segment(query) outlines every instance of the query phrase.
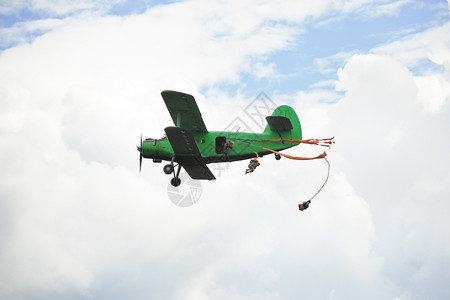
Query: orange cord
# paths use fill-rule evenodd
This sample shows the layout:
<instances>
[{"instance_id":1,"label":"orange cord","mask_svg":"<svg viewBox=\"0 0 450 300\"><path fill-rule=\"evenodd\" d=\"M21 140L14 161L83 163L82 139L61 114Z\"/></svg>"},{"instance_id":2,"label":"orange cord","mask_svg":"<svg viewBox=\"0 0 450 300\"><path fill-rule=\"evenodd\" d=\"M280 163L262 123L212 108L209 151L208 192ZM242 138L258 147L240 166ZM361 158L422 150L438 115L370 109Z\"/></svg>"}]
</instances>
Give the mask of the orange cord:
<instances>
[{"instance_id":1,"label":"orange cord","mask_svg":"<svg viewBox=\"0 0 450 300\"><path fill-rule=\"evenodd\" d=\"M301 157L293 156L276 151L271 149L260 146L259 147L267 151L269 151L287 158L295 160L311 160L316 159L325 158L327 154L324 152L321 154L315 157L309 157L311 158L305 157Z\"/></svg>"},{"instance_id":2,"label":"orange cord","mask_svg":"<svg viewBox=\"0 0 450 300\"><path fill-rule=\"evenodd\" d=\"M311 202L322 190L326 184L328 180L330 173L330 163L326 158L327 154L325 151L321 154L315 157L302 157L294 156L282 153L262 146L257 146L262 149L293 160L304 160L325 159L328 165L327 177L326 177L325 181L320 188L309 200L302 203L298 205L300 211L304 210L308 208ZM253 141L266 142L276 142L278 141L292 143L304 143L308 144L321 146L330 148L335 142L333 141L334 137L331 138L319 139L297 140L287 139L256 139ZM257 156L252 160L257 160L259 156L258 152L254 152ZM246 174L249 173L247 169Z\"/></svg>"},{"instance_id":3,"label":"orange cord","mask_svg":"<svg viewBox=\"0 0 450 300\"><path fill-rule=\"evenodd\" d=\"M333 141L334 137L331 138L317 139L297 140L293 139L256 139L253 141L266 142L280 142L297 143L301 143L315 145L326 147L330 148L332 144L336 143Z\"/></svg>"},{"instance_id":4,"label":"orange cord","mask_svg":"<svg viewBox=\"0 0 450 300\"><path fill-rule=\"evenodd\" d=\"M256 155L255 159L254 157L253 160L257 160L259 157L259 156L258 152L254 152Z\"/></svg>"}]
</instances>

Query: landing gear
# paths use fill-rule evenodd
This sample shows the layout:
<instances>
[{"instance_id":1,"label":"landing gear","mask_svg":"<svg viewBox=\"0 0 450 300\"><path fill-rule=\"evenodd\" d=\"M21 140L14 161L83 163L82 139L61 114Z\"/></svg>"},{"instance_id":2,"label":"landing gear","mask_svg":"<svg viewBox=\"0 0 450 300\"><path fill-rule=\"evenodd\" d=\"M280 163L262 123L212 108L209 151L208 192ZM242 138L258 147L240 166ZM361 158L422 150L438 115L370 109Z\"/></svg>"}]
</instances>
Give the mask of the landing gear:
<instances>
[{"instance_id":1,"label":"landing gear","mask_svg":"<svg viewBox=\"0 0 450 300\"><path fill-rule=\"evenodd\" d=\"M176 187L180 185L181 184L181 180L179 177L179 176L181 169L181 165L179 164L177 164L177 170L175 173L174 170L175 166L174 168L175 157L173 157L170 163L170 164L165 165L163 168L164 173L169 175L173 173L174 174L174 178L171 179L171 182L172 186Z\"/></svg>"},{"instance_id":2,"label":"landing gear","mask_svg":"<svg viewBox=\"0 0 450 300\"><path fill-rule=\"evenodd\" d=\"M171 179L171 182L172 186L176 187L180 185L181 183L181 179L177 177L175 177Z\"/></svg>"},{"instance_id":3,"label":"landing gear","mask_svg":"<svg viewBox=\"0 0 450 300\"><path fill-rule=\"evenodd\" d=\"M275 158L276 160L280 160L281 158L282 157L278 154L275 154Z\"/></svg>"},{"instance_id":4,"label":"landing gear","mask_svg":"<svg viewBox=\"0 0 450 300\"><path fill-rule=\"evenodd\" d=\"M172 174L174 172L174 168L173 164L168 164L164 166L163 169L164 173L168 175Z\"/></svg>"}]
</instances>

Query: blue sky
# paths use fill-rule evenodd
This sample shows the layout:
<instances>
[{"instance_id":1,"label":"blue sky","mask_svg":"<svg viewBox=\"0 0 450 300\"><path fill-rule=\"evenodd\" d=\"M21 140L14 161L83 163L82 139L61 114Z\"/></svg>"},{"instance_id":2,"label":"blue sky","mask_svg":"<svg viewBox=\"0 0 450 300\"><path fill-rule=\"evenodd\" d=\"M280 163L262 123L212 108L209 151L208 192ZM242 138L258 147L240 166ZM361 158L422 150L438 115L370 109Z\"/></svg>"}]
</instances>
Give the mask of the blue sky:
<instances>
[{"instance_id":1,"label":"blue sky","mask_svg":"<svg viewBox=\"0 0 450 300\"><path fill-rule=\"evenodd\" d=\"M330 59L335 53L369 53L371 48L397 40L412 33L420 32L428 28L440 25L448 21L448 15L445 10L448 5L445 1L439 0L421 1L400 1L398 7L380 15L372 14L367 11L355 11L348 14L342 14L338 11L331 10L325 14L303 22L287 48L277 52L266 54L263 60L274 63L275 76L268 78L259 78L249 74L243 73L242 82L245 82L247 97L263 89L268 89L279 92L311 89L311 86L325 80L333 80L337 78L335 70L343 67L346 59ZM1 15L0 24L2 28L10 28L19 23L49 18L56 18L61 19L90 9L79 9L62 14L41 10L34 11L25 6L20 9ZM168 5L178 1L121 1L102 8L94 7L103 14L125 16L145 13L147 9L159 5ZM26 40L30 41L47 31L28 32ZM326 59L328 70L321 70L317 64L317 59ZM434 65L426 64L413 70L419 72ZM228 92L233 92L238 86L232 84ZM390 1L380 1L385 5ZM15 44L7 44L8 47Z\"/></svg>"},{"instance_id":2,"label":"blue sky","mask_svg":"<svg viewBox=\"0 0 450 300\"><path fill-rule=\"evenodd\" d=\"M448 22L448 14L445 15L446 1L412 1L401 6L395 13L381 16L366 16L355 13L344 15L332 12L302 26L302 32L295 36L291 50L287 49L268 56L267 60L276 62L276 72L281 78L277 76L263 80L259 80L253 76L245 76L243 81L248 89L253 93L262 88L275 90L279 92L284 91L306 90L311 89L314 84L321 81L337 79L336 69L344 67L345 59L328 59L327 71L322 72L316 63L316 59L325 59L339 52L348 53L369 53L372 48L400 39L410 34L422 31L428 28ZM418 73L423 69L417 68ZM432 67L427 63L425 67Z\"/></svg>"},{"instance_id":3,"label":"blue sky","mask_svg":"<svg viewBox=\"0 0 450 300\"><path fill-rule=\"evenodd\" d=\"M446 138L450 122L450 29L448 1L393 0L243 1L45 1L7 1L0 5L0 164L0 299L121 299L126 298L141 299L450 299L450 266L449 167L450 142ZM260 130L248 112L260 105L256 98L262 91L275 105L290 104L299 115L305 139L336 136L336 145L326 152L332 167L328 184L306 211L298 212L297 205L315 193L323 181L327 167L323 161L297 162L265 156L256 172L245 176L246 161L210 167L218 179L214 182L200 181L201 199L192 206L183 208L171 203L168 177L162 173L162 165L144 159L143 172L139 174L136 147L141 131L144 138L161 136L165 127L173 125L159 93L166 88L193 94L209 130L220 130L240 121L252 130ZM286 152L301 156L316 155L323 149L296 147ZM190 186L181 184L180 191L190 193Z\"/></svg>"}]
</instances>

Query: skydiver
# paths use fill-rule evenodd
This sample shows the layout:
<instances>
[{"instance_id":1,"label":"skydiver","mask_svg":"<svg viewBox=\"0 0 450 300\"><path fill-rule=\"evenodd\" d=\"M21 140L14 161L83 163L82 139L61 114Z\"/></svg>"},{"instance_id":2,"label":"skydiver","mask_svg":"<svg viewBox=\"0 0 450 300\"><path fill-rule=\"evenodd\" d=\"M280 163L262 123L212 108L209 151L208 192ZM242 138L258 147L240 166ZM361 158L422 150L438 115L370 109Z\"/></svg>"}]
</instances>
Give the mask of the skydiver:
<instances>
[{"instance_id":1,"label":"skydiver","mask_svg":"<svg viewBox=\"0 0 450 300\"><path fill-rule=\"evenodd\" d=\"M245 176L248 173L250 173L254 171L260 164L256 158L255 158L251 160L248 166L248 170L247 168L246 171Z\"/></svg>"}]
</instances>

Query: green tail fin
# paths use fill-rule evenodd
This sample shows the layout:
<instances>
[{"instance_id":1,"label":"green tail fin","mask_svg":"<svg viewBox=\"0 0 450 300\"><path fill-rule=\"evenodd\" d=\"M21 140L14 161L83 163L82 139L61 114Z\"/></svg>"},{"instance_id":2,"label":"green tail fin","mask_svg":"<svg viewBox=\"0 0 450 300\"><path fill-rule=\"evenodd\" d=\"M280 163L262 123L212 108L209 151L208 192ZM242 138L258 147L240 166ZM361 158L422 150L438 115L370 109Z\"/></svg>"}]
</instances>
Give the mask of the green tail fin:
<instances>
[{"instance_id":1,"label":"green tail fin","mask_svg":"<svg viewBox=\"0 0 450 300\"><path fill-rule=\"evenodd\" d=\"M291 107L286 105L281 106L277 107L271 116L267 118L268 124L263 132L268 138L275 139L283 138L284 139L295 139L302 140L302 131L300 122L298 117L295 111ZM285 119L286 117L289 121Z\"/></svg>"}]
</instances>

